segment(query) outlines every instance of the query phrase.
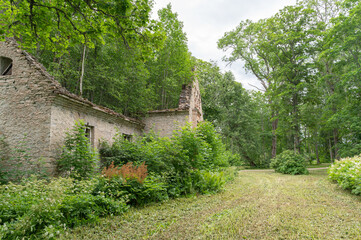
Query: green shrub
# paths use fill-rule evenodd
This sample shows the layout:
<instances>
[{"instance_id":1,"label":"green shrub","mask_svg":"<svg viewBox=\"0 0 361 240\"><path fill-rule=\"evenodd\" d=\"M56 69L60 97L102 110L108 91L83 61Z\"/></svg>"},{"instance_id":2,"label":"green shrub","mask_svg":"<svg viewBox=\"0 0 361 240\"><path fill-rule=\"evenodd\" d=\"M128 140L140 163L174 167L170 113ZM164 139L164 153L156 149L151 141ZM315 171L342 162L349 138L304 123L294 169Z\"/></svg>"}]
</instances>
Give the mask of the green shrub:
<instances>
[{"instance_id":1,"label":"green shrub","mask_svg":"<svg viewBox=\"0 0 361 240\"><path fill-rule=\"evenodd\" d=\"M222 189L222 188L225 183L223 172L213 172L201 170L199 171L194 171L192 174L193 188L194 186L195 191L204 194L214 192L216 192Z\"/></svg>"},{"instance_id":2,"label":"green shrub","mask_svg":"<svg viewBox=\"0 0 361 240\"><path fill-rule=\"evenodd\" d=\"M143 138L138 138L133 142L125 141L122 135L118 134L114 139L113 144L103 143L100 150L101 158L104 166L108 167L113 163L120 166L132 162L138 165L144 162L151 176L146 178L146 182L143 185L135 182L126 182L121 178L104 179L99 181L99 186L96 187L96 191L105 194L110 197L115 197L127 198L130 204L141 204L151 201L159 201L163 199L171 198L196 192L204 193L217 191L223 186L224 178L221 173L218 173L220 167L228 166L230 158L235 162L239 160L237 157L226 150L219 136L216 132L212 124L207 122L201 122L196 129L189 124L175 132L171 138L166 137L162 138L153 133L145 135Z\"/></svg>"},{"instance_id":3,"label":"green shrub","mask_svg":"<svg viewBox=\"0 0 361 240\"><path fill-rule=\"evenodd\" d=\"M90 194L79 194L77 195L71 195L66 197L62 202L59 209L65 219L64 218L64 223L69 227L74 227L86 223L98 221L99 217L103 217L109 215L119 215L127 210L128 208L126 204L123 200L116 200L102 196L94 196Z\"/></svg>"},{"instance_id":4,"label":"green shrub","mask_svg":"<svg viewBox=\"0 0 361 240\"><path fill-rule=\"evenodd\" d=\"M78 179L88 178L94 175L96 169L96 165L98 161L98 156L96 151L92 148L89 140L86 136L86 126L83 120L78 120L75 124L72 130L66 133L65 144L62 150L61 156L57 163L58 171L64 176L69 176L73 178Z\"/></svg>"},{"instance_id":5,"label":"green shrub","mask_svg":"<svg viewBox=\"0 0 361 240\"><path fill-rule=\"evenodd\" d=\"M58 207L61 202L67 195L66 193L72 185L72 180L60 178L55 181L48 183L44 180L39 180L35 178L25 179L19 184L15 184L11 183L0 187L0 218L1 222L0 233L1 231L0 239L21 239L25 236L36 236L40 237L46 233L45 229L50 226L57 226L57 232L64 228L62 220L62 215Z\"/></svg>"},{"instance_id":6,"label":"green shrub","mask_svg":"<svg viewBox=\"0 0 361 240\"><path fill-rule=\"evenodd\" d=\"M119 198L116 200L102 196L93 196L91 194L98 183L97 179L83 181L79 181L68 178L61 178L55 179L49 182L35 178L24 179L20 184L11 183L7 185L0 186L0 239L22 239L26 238L35 239L39 239L43 238L52 239L56 238L64 229L81 224L98 220L98 218L109 214L116 215L124 212L127 208L123 199Z\"/></svg>"},{"instance_id":7,"label":"green shrub","mask_svg":"<svg viewBox=\"0 0 361 240\"><path fill-rule=\"evenodd\" d=\"M348 189L352 191L352 193L356 194L357 195L361 195L361 155L359 155L351 158L347 158L341 159L341 160L334 163L328 170L329 178L334 181L338 183L343 189Z\"/></svg>"},{"instance_id":8,"label":"green shrub","mask_svg":"<svg viewBox=\"0 0 361 240\"><path fill-rule=\"evenodd\" d=\"M141 183L135 179L131 179L125 180L120 176L115 176L111 178L101 177L98 183L93 192L94 195L99 195L104 196L115 199L125 199L126 202L131 205L142 205L146 203L163 201L168 199L167 189L167 185L163 182L161 177L156 176L148 175L146 179Z\"/></svg>"},{"instance_id":9,"label":"green shrub","mask_svg":"<svg viewBox=\"0 0 361 240\"><path fill-rule=\"evenodd\" d=\"M244 164L244 163L241 158L239 154L234 154L230 151L226 151L224 154L227 159L228 159L229 165L234 166L243 166Z\"/></svg>"},{"instance_id":10,"label":"green shrub","mask_svg":"<svg viewBox=\"0 0 361 240\"><path fill-rule=\"evenodd\" d=\"M113 142L110 146L109 143L104 141L100 145L99 151L100 155L102 168L107 167L112 163L117 166L120 166L129 162L137 163L142 161L143 154L140 143L136 140L133 142L124 139L123 135L118 132L113 139Z\"/></svg>"},{"instance_id":11,"label":"green shrub","mask_svg":"<svg viewBox=\"0 0 361 240\"><path fill-rule=\"evenodd\" d=\"M271 168L274 168L276 172L280 172L281 173L294 175L301 174L308 174L308 171L306 167L306 162L302 155L301 155L290 150L286 150L271 160L271 165L270 163Z\"/></svg>"},{"instance_id":12,"label":"green shrub","mask_svg":"<svg viewBox=\"0 0 361 240\"><path fill-rule=\"evenodd\" d=\"M210 151L209 154L206 165L206 167L211 168L214 166L217 167L224 167L229 166L229 158L232 157L229 152L226 151L225 146L222 142L220 135L217 133L214 127L211 123L207 121L204 121L199 123L196 129L197 136L199 137L207 143Z\"/></svg>"}]
</instances>

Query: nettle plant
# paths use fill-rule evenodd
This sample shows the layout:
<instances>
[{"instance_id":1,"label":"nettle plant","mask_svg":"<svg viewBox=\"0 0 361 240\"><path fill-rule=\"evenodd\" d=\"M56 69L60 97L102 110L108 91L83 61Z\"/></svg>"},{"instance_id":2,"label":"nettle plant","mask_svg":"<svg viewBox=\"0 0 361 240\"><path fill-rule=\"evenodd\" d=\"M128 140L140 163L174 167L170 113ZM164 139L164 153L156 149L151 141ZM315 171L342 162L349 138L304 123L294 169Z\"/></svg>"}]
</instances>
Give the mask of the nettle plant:
<instances>
[{"instance_id":1,"label":"nettle plant","mask_svg":"<svg viewBox=\"0 0 361 240\"><path fill-rule=\"evenodd\" d=\"M86 135L86 125L83 119L75 122L73 129L66 133L65 144L63 147L62 152L60 158L57 162L58 171L61 175L68 176L72 177L76 179L81 179L88 178L94 175L96 171L97 164L98 160L98 154L94 148L92 147L90 142Z\"/></svg>"}]
</instances>

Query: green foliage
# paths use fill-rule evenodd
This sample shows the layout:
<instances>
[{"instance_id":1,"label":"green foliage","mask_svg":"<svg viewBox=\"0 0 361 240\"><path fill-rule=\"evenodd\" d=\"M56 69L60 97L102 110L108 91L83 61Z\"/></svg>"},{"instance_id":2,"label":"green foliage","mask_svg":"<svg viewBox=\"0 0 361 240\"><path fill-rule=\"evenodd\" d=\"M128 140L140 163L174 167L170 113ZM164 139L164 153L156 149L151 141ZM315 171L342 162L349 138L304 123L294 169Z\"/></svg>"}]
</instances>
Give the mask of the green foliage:
<instances>
[{"instance_id":1,"label":"green foliage","mask_svg":"<svg viewBox=\"0 0 361 240\"><path fill-rule=\"evenodd\" d=\"M329 178L334 181L338 183L343 189L347 189L352 191L352 193L357 195L361 195L361 156L359 155L349 158L344 158L339 161L336 161L328 170Z\"/></svg>"},{"instance_id":2,"label":"green foliage","mask_svg":"<svg viewBox=\"0 0 361 240\"><path fill-rule=\"evenodd\" d=\"M306 167L306 162L302 155L301 155L290 150L286 150L280 154L275 158L272 159L270 164L271 168L274 168L276 172L279 172L285 174L297 175L300 174L308 174L308 171Z\"/></svg>"},{"instance_id":3,"label":"green foliage","mask_svg":"<svg viewBox=\"0 0 361 240\"><path fill-rule=\"evenodd\" d=\"M5 33L7 37L16 37L22 40L22 44L29 48L49 49L55 52L61 53L66 52L68 47L78 43L85 44L91 47L96 43L104 43L105 36L120 36L128 47L134 47L143 44L148 44L149 46L143 48L143 51L148 54L152 51L152 43L163 41L157 30L157 24L149 19L152 5L152 1L143 0L139 1L129 0L123 0L119 1L109 0L99 2L92 0L88 1L74 0L71 3L64 0L53 1L47 0L41 2L20 0L20 1L11 1L1 0L0 7L2 14L2 23L0 27L0 32ZM158 41L146 41L153 38Z\"/></svg>"},{"instance_id":4,"label":"green foliage","mask_svg":"<svg viewBox=\"0 0 361 240\"><path fill-rule=\"evenodd\" d=\"M192 177L193 187L195 191L204 194L214 192L216 192L222 189L223 185L225 184L225 180L223 174L223 172L212 172L203 170L199 170L197 171L193 171L191 175Z\"/></svg>"},{"instance_id":5,"label":"green foliage","mask_svg":"<svg viewBox=\"0 0 361 240\"><path fill-rule=\"evenodd\" d=\"M61 156L57 162L59 172L64 175L79 179L88 178L92 176L95 172L98 159L97 153L92 147L89 140L86 136L86 126L83 120L78 120L75 124L72 130L66 133L65 144L62 150Z\"/></svg>"},{"instance_id":6,"label":"green foliage","mask_svg":"<svg viewBox=\"0 0 361 240\"><path fill-rule=\"evenodd\" d=\"M59 209L65 219L65 224L70 227L78 226L86 223L98 221L99 217L102 217L110 215L119 215L124 212L128 209L124 201L115 200L111 198L107 198L103 196L94 196L90 194L80 194L76 195L70 195L65 198L60 205Z\"/></svg>"},{"instance_id":7,"label":"green foliage","mask_svg":"<svg viewBox=\"0 0 361 240\"><path fill-rule=\"evenodd\" d=\"M123 135L119 131L113 139L113 142L110 146L108 142L104 141L100 144L99 152L102 164L102 167L109 167L113 163L117 166L123 165L129 162L140 163L143 157L140 144L138 141L132 142L124 139Z\"/></svg>"},{"instance_id":8,"label":"green foliage","mask_svg":"<svg viewBox=\"0 0 361 240\"><path fill-rule=\"evenodd\" d=\"M116 200L102 196L95 196L91 195L98 180L78 181L68 178L58 178L48 182L44 180L39 180L35 178L24 179L20 184L11 183L7 185L0 186L0 239L20 239L29 237L31 239L56 239L62 231L69 227L72 227L81 224L97 221L99 217L107 215L119 215L128 209L122 198Z\"/></svg>"},{"instance_id":9,"label":"green foliage","mask_svg":"<svg viewBox=\"0 0 361 240\"><path fill-rule=\"evenodd\" d=\"M269 149L266 149L270 142L269 134L266 132L270 130L270 125L267 121L267 112L262 112L265 108L264 99L257 94L253 94L245 90L240 83L237 83L232 73L228 72L223 74L217 66L199 60L197 63L198 78L200 83L202 99L202 103L205 119L212 122L221 135L228 149L239 156L234 156L235 164L239 165L242 163L256 167L268 166L269 157Z\"/></svg>"},{"instance_id":10,"label":"green foliage","mask_svg":"<svg viewBox=\"0 0 361 240\"><path fill-rule=\"evenodd\" d=\"M144 161L148 170L151 174L150 178L147 177L143 185L130 182L125 183L121 178L114 178L100 181L100 186L96 191L103 192L109 196L120 197L127 196L133 204L145 203L148 198L152 201L158 201L171 197L197 192L215 191L221 189L223 182L223 176L211 172L216 172L221 167L228 166L228 161L233 155L226 150L220 138L212 124L208 122L202 122L194 129L188 125L175 132L171 138L161 138L154 134L150 134L138 139L134 142L129 142L124 140L121 135L116 136L112 145L103 142L100 150L102 162L104 166L109 166L113 161L115 165L120 166L129 162L133 162L139 165ZM205 173L209 171L209 175Z\"/></svg>"},{"instance_id":11,"label":"green foliage","mask_svg":"<svg viewBox=\"0 0 361 240\"><path fill-rule=\"evenodd\" d=\"M155 95L153 109L175 108L178 107L179 94L181 91L183 85L191 82L193 74L192 71L193 65L191 55L188 50L186 34L183 31L183 23L178 18L178 14L173 12L170 3L164 8L159 10L158 13L160 24L162 25L166 38L163 46L155 53L156 57L147 63L150 74L149 83L153 88Z\"/></svg>"},{"instance_id":12,"label":"green foliage","mask_svg":"<svg viewBox=\"0 0 361 240\"><path fill-rule=\"evenodd\" d=\"M254 22L250 20L243 21L233 30L226 33L218 42L218 47L229 53L224 58L230 63L240 60L244 62L245 69L253 74L260 81L256 88L262 91L263 101L256 102L256 108L259 114L254 114L251 119L246 118L236 126L245 126L249 123L256 128L238 140L242 148L236 147L236 151L241 157L253 154L249 159L243 159L246 164L257 166L262 165L266 166L270 158L275 156L284 149L295 149L304 155L310 156L319 163L323 161L332 161L341 157L351 156L359 154L361 149L360 124L360 86L359 82L360 64L360 43L361 36L358 30L361 22L361 5L359 1L347 0L303 0L292 6L287 6L271 17ZM217 121L217 127L224 129L235 121L231 112L226 113L227 124L221 121L222 105L212 104L208 107L205 103L205 111L212 120ZM213 71L212 76L205 79L212 84L204 85L212 91L205 92L205 96L209 95L218 102L224 93L216 91L223 86L218 84L218 88L214 88L223 76ZM259 96L253 95L252 100L260 100ZM234 105L227 104L227 111ZM242 110L234 115L242 115ZM230 135L230 140L235 134Z\"/></svg>"}]
</instances>

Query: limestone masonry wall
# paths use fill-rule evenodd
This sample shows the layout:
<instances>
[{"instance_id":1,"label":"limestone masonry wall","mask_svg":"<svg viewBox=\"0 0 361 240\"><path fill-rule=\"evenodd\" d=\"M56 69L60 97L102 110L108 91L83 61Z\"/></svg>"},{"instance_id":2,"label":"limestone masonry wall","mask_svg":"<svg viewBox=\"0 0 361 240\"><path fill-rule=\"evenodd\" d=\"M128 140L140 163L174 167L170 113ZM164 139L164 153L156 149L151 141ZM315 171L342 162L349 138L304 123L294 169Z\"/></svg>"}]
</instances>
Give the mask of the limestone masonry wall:
<instances>
[{"instance_id":1,"label":"limestone masonry wall","mask_svg":"<svg viewBox=\"0 0 361 240\"><path fill-rule=\"evenodd\" d=\"M159 134L160 136L169 137L172 135L173 131L179 129L183 126L189 121L188 110L182 110L174 109L172 110L164 110L149 112L147 116L142 119L145 125L144 132L148 133L152 131Z\"/></svg>"},{"instance_id":2,"label":"limestone masonry wall","mask_svg":"<svg viewBox=\"0 0 361 240\"><path fill-rule=\"evenodd\" d=\"M112 116L104 112L96 110L90 106L66 97L67 96L57 96L51 109L51 120L50 143L51 152L53 157L58 157L62 145L64 144L65 132L71 129L74 124L74 122L80 119L84 120L91 129L92 133L91 139L93 146L98 148L100 140L105 140L112 143L113 138L117 132L133 136L138 135L138 136L142 135L144 124L140 122L130 122L116 116Z\"/></svg>"},{"instance_id":3,"label":"limestone masonry wall","mask_svg":"<svg viewBox=\"0 0 361 240\"><path fill-rule=\"evenodd\" d=\"M198 81L196 79L192 84L190 101L189 114L190 118L189 122L191 122L194 128L195 127L196 127L199 122L203 121L203 115L202 108L201 99Z\"/></svg>"},{"instance_id":4,"label":"limestone masonry wall","mask_svg":"<svg viewBox=\"0 0 361 240\"><path fill-rule=\"evenodd\" d=\"M14 148L20 144L18 143L26 138L23 144L25 148L29 148L29 154L35 158L43 157L47 159L49 156L50 125L51 91L55 87L51 81L44 75L39 66L33 63L30 55L25 54L10 42L0 42L0 56L10 58L13 62L12 75L0 76L0 134L6 137L5 141L10 147Z\"/></svg>"}]
</instances>

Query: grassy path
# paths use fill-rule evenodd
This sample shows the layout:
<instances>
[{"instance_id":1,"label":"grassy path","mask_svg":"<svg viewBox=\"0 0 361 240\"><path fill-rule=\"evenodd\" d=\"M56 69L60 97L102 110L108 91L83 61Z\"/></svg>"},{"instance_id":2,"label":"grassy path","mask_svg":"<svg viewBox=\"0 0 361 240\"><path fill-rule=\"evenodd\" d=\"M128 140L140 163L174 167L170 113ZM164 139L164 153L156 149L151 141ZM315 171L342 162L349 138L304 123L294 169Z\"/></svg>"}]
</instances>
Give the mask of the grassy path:
<instances>
[{"instance_id":1,"label":"grassy path","mask_svg":"<svg viewBox=\"0 0 361 240\"><path fill-rule=\"evenodd\" d=\"M232 183L228 184L224 192L213 195L178 199L137 209L132 209L123 216L104 219L96 225L76 229L64 239L361 239L361 197L354 196L342 190L327 180L326 170L314 170L307 176L289 176L268 172L249 172L241 171L238 178Z\"/></svg>"}]
</instances>

